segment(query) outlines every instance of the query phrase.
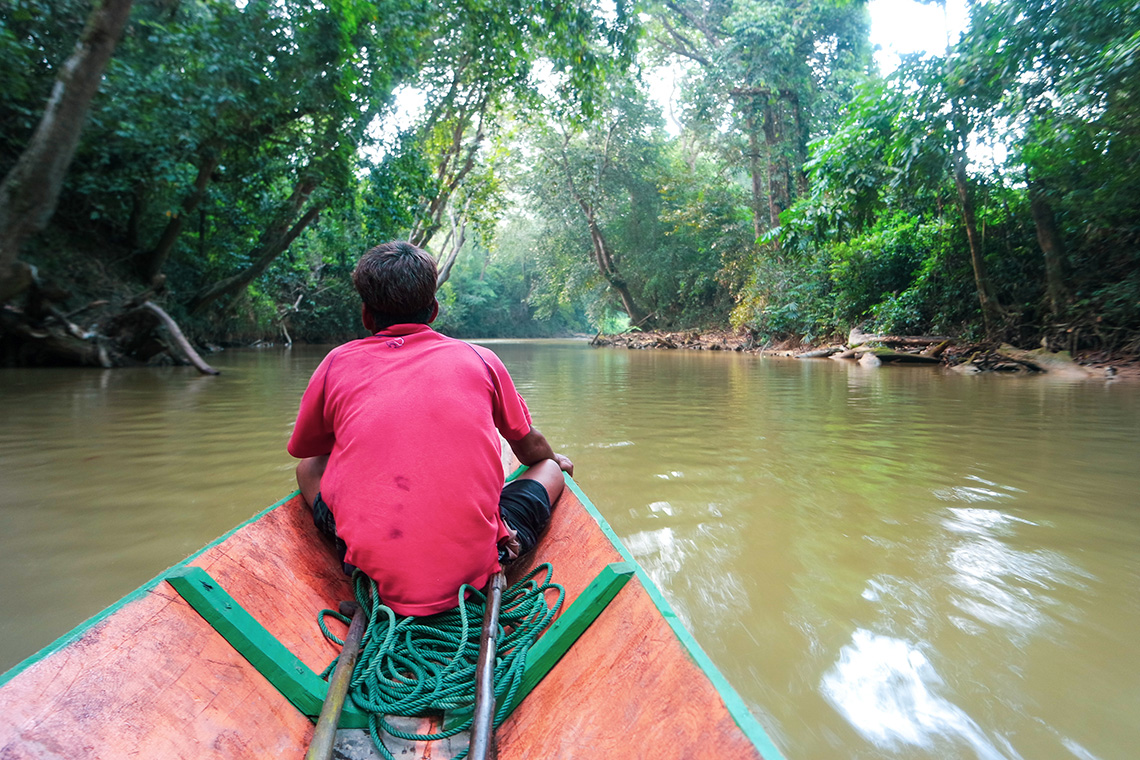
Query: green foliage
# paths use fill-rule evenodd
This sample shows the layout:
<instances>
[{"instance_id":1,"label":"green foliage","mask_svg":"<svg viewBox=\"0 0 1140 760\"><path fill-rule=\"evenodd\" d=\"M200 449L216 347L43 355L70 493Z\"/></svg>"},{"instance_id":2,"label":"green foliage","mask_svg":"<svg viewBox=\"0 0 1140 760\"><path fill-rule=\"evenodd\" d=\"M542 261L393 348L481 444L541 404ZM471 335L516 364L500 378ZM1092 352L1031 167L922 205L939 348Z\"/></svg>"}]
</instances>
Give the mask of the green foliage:
<instances>
[{"instance_id":1,"label":"green foliage","mask_svg":"<svg viewBox=\"0 0 1140 760\"><path fill-rule=\"evenodd\" d=\"M172 299L183 300L237 274L252 272L249 294L233 301L242 332L275 332L280 313L267 322L267 298L295 325L306 335L343 332L348 321L325 312L343 306L311 299L338 291L323 284L323 277L339 266L343 253L324 241L322 229L337 229L353 241L353 256L369 243L408 234L424 198L431 198L449 178L435 170L451 147L444 137L459 112L494 116L515 105L538 107L539 70L553 70L563 110L587 113L605 73L633 55L637 21L624 0L601 9L593 0L487 3L482 0L406 0L307 2L300 0L187 0L175 3L140 0L111 64L68 179L55 224L63 228L94 230L123 278L173 230L176 248L163 267ZM34 126L60 63L74 46L89 3L78 0L14 0L0 7L0 168L11 166ZM491 161L483 160L461 186L447 188L458 202L452 211L487 244L501 209L502 190ZM400 85L423 88L432 106L425 124L405 124L398 144L363 153L384 120L392 120L391 97ZM319 209L319 221L294 241L294 254L266 270L275 245L266 233L279 237ZM216 313L193 326L203 331L225 330L227 317Z\"/></svg>"},{"instance_id":2,"label":"green foliage","mask_svg":"<svg viewBox=\"0 0 1140 760\"><path fill-rule=\"evenodd\" d=\"M91 239L92 265L126 281L172 229L178 235L163 268L172 314L201 289L245 271L256 274L222 310L185 324L199 335L329 341L360 334L358 307L347 276L358 254L380 241L414 235L439 256L460 255L441 293L440 328L463 336L544 335L627 327L631 307L663 329L745 324L765 336L821 338L859 324L887 332L978 332L981 318L972 251L989 274L1006 338L1029 344L1062 336L1075 347L1136 348L1140 339L1140 122L1140 6L1126 0L999 0L970 4L970 28L943 55L913 56L885 80L870 74L866 4L852 0L680 0L643 6L572 1L276 0L139 0L94 107L53 222L55 239ZM11 167L35 125L59 67L74 45L89 3L78 0L9 0L0 10L0 168ZM683 73L673 104L681 133L669 134L634 64L676 65ZM265 260L266 231L291 225L320 212L277 259ZM396 92L419 94L424 112L397 125ZM1052 225L1055 236L1048 261L1038 237ZM967 218L976 232L974 248L967 243Z\"/></svg>"},{"instance_id":3,"label":"green foliage","mask_svg":"<svg viewBox=\"0 0 1140 760\"><path fill-rule=\"evenodd\" d=\"M1140 116L1123 80L1140 65L1135 34L1138 10L1133 3L1010 1L971 5L971 29L945 55L910 59L888 80L870 80L852 101L836 129L813 144L809 194L782 218L781 245L785 263L767 262L749 284L736 317L807 335L864 321L881 331L972 331L981 316L968 286L973 278L964 223L963 192L972 205L982 255L995 295L1003 306L1005 338L1035 345L1044 336L1081 332L1088 346L1122 347L1140 328L1132 277L1140 265L1136 219L1140 204L1134 128L1126 128L1122 119ZM1046 263L1037 235L1050 218L1055 221L1068 304L1055 312L1046 299ZM1025 178L1037 188L1044 216L1032 214ZM780 289L781 278L766 269L810 281ZM989 172L979 159L993 150Z\"/></svg>"},{"instance_id":4,"label":"green foliage","mask_svg":"<svg viewBox=\"0 0 1140 760\"><path fill-rule=\"evenodd\" d=\"M652 326L673 329L721 323L732 301L729 268L737 261L740 244L747 249L751 235L747 213L739 206L739 193L721 182L716 167L700 156L690 160L668 145L659 115L633 80L614 81L609 84L605 114L588 125L552 122L527 132L539 157L525 180L531 207L539 215L543 231L538 263L544 274L531 298L542 313L549 313L550 303L578 303L598 327L616 310L628 312L627 296L620 294L617 282L627 287L628 296L650 319ZM597 249L602 243L612 260L603 266Z\"/></svg>"},{"instance_id":5,"label":"green foliage","mask_svg":"<svg viewBox=\"0 0 1140 760\"><path fill-rule=\"evenodd\" d=\"M421 198L429 192L431 167L413 135L403 135L392 151L385 154L379 163L371 168L362 188L360 203L367 238L378 242L404 237L415 221L414 212Z\"/></svg>"},{"instance_id":6,"label":"green foliage","mask_svg":"<svg viewBox=\"0 0 1140 760\"><path fill-rule=\"evenodd\" d=\"M492 252L477 246L471 246L461 256L451 278L440 289L438 295L442 312L433 327L443 333L462 338L537 337L562 336L584 331L588 328L584 315L566 307L553 308L540 317L528 301L530 279L519 251L503 250Z\"/></svg>"}]
</instances>

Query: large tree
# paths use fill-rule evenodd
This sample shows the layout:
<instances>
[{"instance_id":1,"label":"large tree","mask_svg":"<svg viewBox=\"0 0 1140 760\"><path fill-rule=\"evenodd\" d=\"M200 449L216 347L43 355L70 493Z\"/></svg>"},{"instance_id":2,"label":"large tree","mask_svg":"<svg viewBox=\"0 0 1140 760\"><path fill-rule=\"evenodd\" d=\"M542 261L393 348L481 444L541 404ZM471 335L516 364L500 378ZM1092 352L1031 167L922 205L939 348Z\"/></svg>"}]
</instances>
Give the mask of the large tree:
<instances>
[{"instance_id":1,"label":"large tree","mask_svg":"<svg viewBox=\"0 0 1140 760\"><path fill-rule=\"evenodd\" d=\"M590 120L554 115L535 125L535 146L539 154L528 182L531 198L549 220L560 228L559 234L568 236L589 253L595 273L618 300L633 326L648 327L655 325L659 310L646 307L641 296L645 277L632 278L634 259L654 252L658 223L656 204L646 206L643 201L658 197L654 174L659 166L661 139L661 119L630 79L616 78L609 83L606 98Z\"/></svg>"},{"instance_id":2,"label":"large tree","mask_svg":"<svg viewBox=\"0 0 1140 760\"><path fill-rule=\"evenodd\" d=\"M16 163L0 183L0 302L6 301L26 287L30 281L28 266L19 260L23 242L44 228L55 209L65 175L79 141L92 100L100 86L104 72L130 15L133 0L96 0L73 52L60 68L49 99L38 125Z\"/></svg>"},{"instance_id":3,"label":"large tree","mask_svg":"<svg viewBox=\"0 0 1140 760\"><path fill-rule=\"evenodd\" d=\"M688 104L685 121L693 127L703 122L708 133L733 142L749 177L755 237L760 238L767 229L780 226L780 214L807 190L804 168L809 138L834 119L838 104L870 63L867 35L868 20L863 3L843 0L666 0L651 7L656 24L653 42L659 50L690 64L685 99ZM726 120L734 126L730 134L721 131Z\"/></svg>"}]
</instances>

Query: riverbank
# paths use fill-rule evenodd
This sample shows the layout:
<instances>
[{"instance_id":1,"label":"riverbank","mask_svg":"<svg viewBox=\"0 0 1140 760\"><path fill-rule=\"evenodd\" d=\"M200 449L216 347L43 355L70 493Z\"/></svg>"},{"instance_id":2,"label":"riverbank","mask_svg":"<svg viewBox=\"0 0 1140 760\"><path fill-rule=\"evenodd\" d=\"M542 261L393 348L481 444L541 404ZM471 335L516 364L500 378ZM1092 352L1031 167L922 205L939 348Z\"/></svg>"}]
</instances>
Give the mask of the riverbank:
<instances>
[{"instance_id":1,"label":"riverbank","mask_svg":"<svg viewBox=\"0 0 1140 760\"><path fill-rule=\"evenodd\" d=\"M1008 347L990 346L949 339L934 356L938 360L929 362L966 372L995 371L1016 371L1018 365L1025 368L1032 366L1038 371L1066 372L1072 376L1084 375L1091 379L1140 381L1140 356L1112 354L1104 352L1080 352L1071 358L1064 352L1049 355L1039 351L1035 357L1029 352ZM637 331L612 335L598 334L591 341L591 345L635 350L654 349L672 349L743 352L766 356L809 359L840 358L849 346L833 343L809 343L793 340L770 343L758 343L749 331L713 330L687 330L683 331ZM935 342L931 341L924 346L926 352L912 351L908 355L930 354ZM1039 362L1043 355L1052 361Z\"/></svg>"}]
</instances>

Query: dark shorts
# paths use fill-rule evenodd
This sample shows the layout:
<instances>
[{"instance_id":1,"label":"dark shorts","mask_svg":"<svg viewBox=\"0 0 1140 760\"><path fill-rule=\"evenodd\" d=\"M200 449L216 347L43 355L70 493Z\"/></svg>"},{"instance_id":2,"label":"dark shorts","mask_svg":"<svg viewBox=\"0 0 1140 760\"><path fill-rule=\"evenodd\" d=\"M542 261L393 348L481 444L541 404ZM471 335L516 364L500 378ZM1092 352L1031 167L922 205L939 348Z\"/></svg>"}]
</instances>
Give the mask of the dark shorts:
<instances>
[{"instance_id":1,"label":"dark shorts","mask_svg":"<svg viewBox=\"0 0 1140 760\"><path fill-rule=\"evenodd\" d=\"M335 519L331 511L323 499L319 492L312 503L313 522L320 532L334 541L338 559L342 562L345 575L351 575L355 567L344 561L347 549L345 542L337 535Z\"/></svg>"},{"instance_id":2,"label":"dark shorts","mask_svg":"<svg viewBox=\"0 0 1140 760\"><path fill-rule=\"evenodd\" d=\"M500 513L505 523L517 532L517 537L520 545L519 556L525 555L535 548L551 517L552 509L546 489L539 481L528 479L518 479L509 483L504 487L500 497Z\"/></svg>"},{"instance_id":3,"label":"dark shorts","mask_svg":"<svg viewBox=\"0 0 1140 760\"><path fill-rule=\"evenodd\" d=\"M525 555L534 549L550 520L552 509L546 489L539 481L528 479L518 479L505 485L500 496L500 514L506 524L516 532L520 547L519 556ZM355 568L344 561L346 550L345 542L337 535L335 518L319 492L312 506L313 521L319 531L334 540L338 557L344 565L345 574L351 574ZM500 550L501 562L505 557L505 551Z\"/></svg>"}]
</instances>

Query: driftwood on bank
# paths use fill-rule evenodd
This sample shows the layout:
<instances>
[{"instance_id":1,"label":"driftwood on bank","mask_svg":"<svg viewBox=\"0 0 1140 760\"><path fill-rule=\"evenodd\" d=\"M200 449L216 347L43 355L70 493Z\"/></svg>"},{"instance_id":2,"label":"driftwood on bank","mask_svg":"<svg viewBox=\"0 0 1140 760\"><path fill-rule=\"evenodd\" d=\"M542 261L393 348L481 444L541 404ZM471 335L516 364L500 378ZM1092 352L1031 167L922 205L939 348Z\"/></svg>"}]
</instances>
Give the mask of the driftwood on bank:
<instances>
[{"instance_id":1,"label":"driftwood on bank","mask_svg":"<svg viewBox=\"0 0 1140 760\"><path fill-rule=\"evenodd\" d=\"M952 366L955 371L966 374L986 372L1039 374L1048 373L1059 377L1075 379L1085 379L1093 376L1088 369L1076 363L1067 351L1051 352L1044 348L1032 350L1017 349L1007 344L1002 344L999 348L991 350L978 350L971 353L968 359Z\"/></svg>"},{"instance_id":2,"label":"driftwood on bank","mask_svg":"<svg viewBox=\"0 0 1140 760\"><path fill-rule=\"evenodd\" d=\"M169 314L150 299L154 294L153 288L126 300L114 309L107 300L98 300L66 313L56 305L67 298L68 294L56 291L34 278L22 305L6 304L0 311L0 364L11 366L84 366L108 368L160 363L190 364L204 374L216 375L220 373L204 361ZM91 322L85 327L73 321L77 316L92 311Z\"/></svg>"},{"instance_id":3,"label":"driftwood on bank","mask_svg":"<svg viewBox=\"0 0 1140 760\"><path fill-rule=\"evenodd\" d=\"M849 334L849 347L827 348L799 354L796 358L808 358L827 357L838 360L853 359L866 366L877 366L886 363L929 364L940 364L942 355L953 342L952 338L945 336L922 336L870 335L854 327ZM923 347L922 351L908 350Z\"/></svg>"},{"instance_id":4,"label":"driftwood on bank","mask_svg":"<svg viewBox=\"0 0 1140 760\"><path fill-rule=\"evenodd\" d=\"M896 351L890 348L877 346L865 347L860 348L861 356L874 355L881 363L905 363L928 364L941 364L941 359L929 356L922 353L917 353Z\"/></svg>"},{"instance_id":5,"label":"driftwood on bank","mask_svg":"<svg viewBox=\"0 0 1140 760\"><path fill-rule=\"evenodd\" d=\"M829 348L818 349L797 354L792 358L800 359L821 358L825 358L844 351L844 347L827 347Z\"/></svg>"},{"instance_id":6,"label":"driftwood on bank","mask_svg":"<svg viewBox=\"0 0 1140 760\"><path fill-rule=\"evenodd\" d=\"M596 334L590 341L590 345L637 349L679 349L749 351L805 359L857 360L864 366L876 367L885 364L929 365L944 365L963 373L986 372L1003 372L1050 373L1061 377L1086 378L1097 374L1073 360L1067 352L1052 353L1043 349L1028 351L1005 345L995 349L990 346L963 344L948 336L921 336L873 335L853 329L849 337L859 341L848 346L836 345L799 351L780 347L767 351L756 343L755 335L744 332L713 331L645 332L633 330L617 335Z\"/></svg>"},{"instance_id":7,"label":"driftwood on bank","mask_svg":"<svg viewBox=\"0 0 1140 760\"><path fill-rule=\"evenodd\" d=\"M906 346L910 347L925 346L947 342L952 342L953 338L946 336L916 336L882 335L867 334L856 328L852 328L848 337L848 345L853 346L872 344L878 344L892 346Z\"/></svg>"},{"instance_id":8,"label":"driftwood on bank","mask_svg":"<svg viewBox=\"0 0 1140 760\"><path fill-rule=\"evenodd\" d=\"M656 332L631 331L614 335L596 334L589 345L602 347L606 346L633 349L680 349L722 351L742 351L748 348L748 338L741 334L724 331L703 332L691 330L675 332Z\"/></svg>"}]
</instances>

